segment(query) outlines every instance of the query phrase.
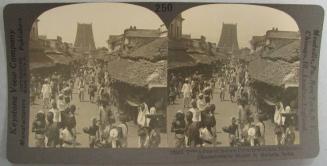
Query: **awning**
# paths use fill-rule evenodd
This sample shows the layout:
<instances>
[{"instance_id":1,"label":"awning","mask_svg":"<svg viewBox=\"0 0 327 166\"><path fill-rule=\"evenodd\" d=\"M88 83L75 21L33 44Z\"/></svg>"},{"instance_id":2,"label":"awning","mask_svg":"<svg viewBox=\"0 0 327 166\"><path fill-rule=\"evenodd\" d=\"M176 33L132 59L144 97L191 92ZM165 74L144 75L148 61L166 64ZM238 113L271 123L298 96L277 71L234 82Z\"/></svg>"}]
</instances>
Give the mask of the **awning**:
<instances>
[{"instance_id":1,"label":"awning","mask_svg":"<svg viewBox=\"0 0 327 166\"><path fill-rule=\"evenodd\" d=\"M167 88L167 85L159 84L149 84L148 87L148 89L157 88Z\"/></svg>"},{"instance_id":2,"label":"awning","mask_svg":"<svg viewBox=\"0 0 327 166\"><path fill-rule=\"evenodd\" d=\"M269 100L270 99L263 98L263 101L267 104L271 106L275 106L277 103L274 102Z\"/></svg>"},{"instance_id":3,"label":"awning","mask_svg":"<svg viewBox=\"0 0 327 166\"><path fill-rule=\"evenodd\" d=\"M133 101L131 101L127 99L126 98L126 103L131 106L133 107L137 107L142 103L137 103Z\"/></svg>"},{"instance_id":4,"label":"awning","mask_svg":"<svg viewBox=\"0 0 327 166\"><path fill-rule=\"evenodd\" d=\"M291 72L284 77L283 81L284 87L285 89L291 87L299 87L299 67L294 67L296 68L293 68Z\"/></svg>"}]
</instances>

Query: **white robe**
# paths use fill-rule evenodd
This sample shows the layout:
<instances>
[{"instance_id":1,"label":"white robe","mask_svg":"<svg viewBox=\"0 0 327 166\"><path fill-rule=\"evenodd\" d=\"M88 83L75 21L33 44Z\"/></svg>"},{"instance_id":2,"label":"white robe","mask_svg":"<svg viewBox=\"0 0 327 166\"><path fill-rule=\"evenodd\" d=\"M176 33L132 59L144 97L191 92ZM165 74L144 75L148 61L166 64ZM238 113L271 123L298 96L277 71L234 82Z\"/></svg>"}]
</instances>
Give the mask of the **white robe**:
<instances>
[{"instance_id":1,"label":"white robe","mask_svg":"<svg viewBox=\"0 0 327 166\"><path fill-rule=\"evenodd\" d=\"M148 118L145 116L150 114L150 112L148 108L147 104L144 104L145 108L144 106L144 110L139 110L137 119L137 123L141 126L144 127L148 127L150 119L151 118Z\"/></svg>"},{"instance_id":2,"label":"white robe","mask_svg":"<svg viewBox=\"0 0 327 166\"><path fill-rule=\"evenodd\" d=\"M51 88L49 84L43 84L42 87L41 91L43 99L49 99L51 95Z\"/></svg>"}]
</instances>

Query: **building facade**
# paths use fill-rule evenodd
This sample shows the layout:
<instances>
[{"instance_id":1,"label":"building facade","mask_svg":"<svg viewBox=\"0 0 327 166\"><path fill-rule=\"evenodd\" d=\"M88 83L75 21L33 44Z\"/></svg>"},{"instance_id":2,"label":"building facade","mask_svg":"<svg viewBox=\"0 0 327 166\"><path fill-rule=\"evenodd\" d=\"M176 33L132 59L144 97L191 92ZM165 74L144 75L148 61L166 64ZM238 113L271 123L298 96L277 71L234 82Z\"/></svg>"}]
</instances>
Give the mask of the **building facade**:
<instances>
[{"instance_id":1,"label":"building facade","mask_svg":"<svg viewBox=\"0 0 327 166\"><path fill-rule=\"evenodd\" d=\"M184 19L182 17L180 13L171 23L169 27L168 37L172 39L181 39L182 37L182 23Z\"/></svg>"},{"instance_id":2,"label":"building facade","mask_svg":"<svg viewBox=\"0 0 327 166\"><path fill-rule=\"evenodd\" d=\"M135 26L130 26L130 28L125 29L123 33L124 34L116 35L110 35L108 41L107 39L108 48L109 52L114 52L120 50L130 52L142 46L143 45L148 43L160 37L163 37L161 36L167 32L161 30L161 28L155 29L139 29Z\"/></svg>"},{"instance_id":3,"label":"building facade","mask_svg":"<svg viewBox=\"0 0 327 166\"><path fill-rule=\"evenodd\" d=\"M293 42L295 41L299 41L300 39L300 33L297 31L281 31L277 29L279 28L272 28L272 29L267 31L265 35L261 36L253 36L250 42L253 49L253 50L262 49L267 49L271 50L273 49L277 49L283 46Z\"/></svg>"}]
</instances>

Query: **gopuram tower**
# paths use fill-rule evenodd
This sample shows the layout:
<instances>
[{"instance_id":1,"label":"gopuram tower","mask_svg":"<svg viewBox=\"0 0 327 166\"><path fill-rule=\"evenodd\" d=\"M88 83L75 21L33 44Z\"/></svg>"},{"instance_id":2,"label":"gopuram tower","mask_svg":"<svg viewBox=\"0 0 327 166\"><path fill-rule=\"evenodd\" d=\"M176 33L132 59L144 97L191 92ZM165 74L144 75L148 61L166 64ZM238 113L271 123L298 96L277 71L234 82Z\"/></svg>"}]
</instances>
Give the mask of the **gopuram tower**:
<instances>
[{"instance_id":1,"label":"gopuram tower","mask_svg":"<svg viewBox=\"0 0 327 166\"><path fill-rule=\"evenodd\" d=\"M77 51L82 52L90 52L95 50L95 44L93 35L92 24L77 23L77 31L75 39L74 47L75 47Z\"/></svg>"},{"instance_id":2,"label":"gopuram tower","mask_svg":"<svg viewBox=\"0 0 327 166\"><path fill-rule=\"evenodd\" d=\"M220 37L217 48L219 51L220 52L231 54L236 51L239 50L237 35L237 24L227 24L223 23L222 29Z\"/></svg>"}]
</instances>

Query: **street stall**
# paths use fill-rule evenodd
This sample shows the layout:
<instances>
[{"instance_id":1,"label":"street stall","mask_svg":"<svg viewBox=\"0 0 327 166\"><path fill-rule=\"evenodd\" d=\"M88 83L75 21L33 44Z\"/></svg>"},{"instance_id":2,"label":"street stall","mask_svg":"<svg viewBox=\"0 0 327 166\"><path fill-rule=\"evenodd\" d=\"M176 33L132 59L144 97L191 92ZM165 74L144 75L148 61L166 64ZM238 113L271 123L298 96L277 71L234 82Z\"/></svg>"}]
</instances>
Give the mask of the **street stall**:
<instances>
[{"instance_id":1,"label":"street stall","mask_svg":"<svg viewBox=\"0 0 327 166\"><path fill-rule=\"evenodd\" d=\"M111 87L114 92L113 94L117 102L119 113L126 116L129 121L134 121L136 124L139 107L145 102L149 108L155 107L157 116L160 116L160 127L162 132L166 131L165 121L166 117L166 105L167 69L167 54L168 50L167 37L161 37L153 40L132 51L121 50L114 53L114 57L110 56L112 58L106 58L107 61L106 66L106 70L113 81Z\"/></svg>"},{"instance_id":2,"label":"street stall","mask_svg":"<svg viewBox=\"0 0 327 166\"><path fill-rule=\"evenodd\" d=\"M267 118L265 119L273 119L273 116L276 103L281 102L286 106L291 106L292 110L296 112L298 107L296 103L298 98L299 76L299 62L290 63L283 61L272 61L265 59L258 59L251 62L248 68L252 82L252 86L255 92L257 108L258 113Z\"/></svg>"}]
</instances>

